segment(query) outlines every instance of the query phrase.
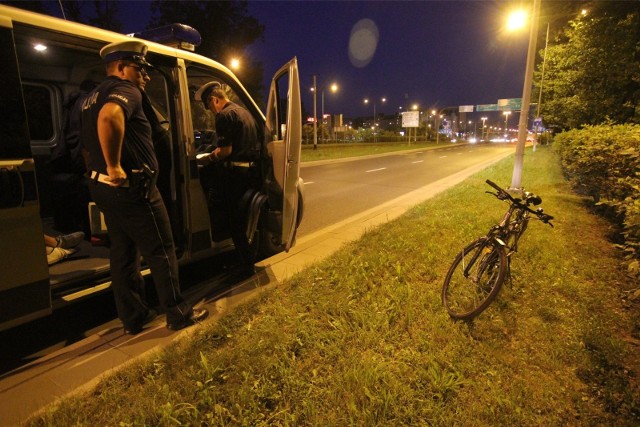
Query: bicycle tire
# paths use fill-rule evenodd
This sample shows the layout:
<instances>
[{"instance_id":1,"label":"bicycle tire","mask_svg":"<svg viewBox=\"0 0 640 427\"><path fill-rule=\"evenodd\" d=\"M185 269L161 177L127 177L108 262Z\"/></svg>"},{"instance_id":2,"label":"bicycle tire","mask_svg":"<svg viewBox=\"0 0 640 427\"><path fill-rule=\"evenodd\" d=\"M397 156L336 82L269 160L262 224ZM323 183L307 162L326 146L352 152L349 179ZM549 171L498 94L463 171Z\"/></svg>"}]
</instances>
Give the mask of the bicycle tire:
<instances>
[{"instance_id":1,"label":"bicycle tire","mask_svg":"<svg viewBox=\"0 0 640 427\"><path fill-rule=\"evenodd\" d=\"M472 242L457 255L450 268L445 279L442 290L442 302L451 318L462 320L471 320L487 308L497 295L506 277L507 267L508 262L504 247L494 239L484 237ZM465 269L468 272L465 276Z\"/></svg>"}]
</instances>

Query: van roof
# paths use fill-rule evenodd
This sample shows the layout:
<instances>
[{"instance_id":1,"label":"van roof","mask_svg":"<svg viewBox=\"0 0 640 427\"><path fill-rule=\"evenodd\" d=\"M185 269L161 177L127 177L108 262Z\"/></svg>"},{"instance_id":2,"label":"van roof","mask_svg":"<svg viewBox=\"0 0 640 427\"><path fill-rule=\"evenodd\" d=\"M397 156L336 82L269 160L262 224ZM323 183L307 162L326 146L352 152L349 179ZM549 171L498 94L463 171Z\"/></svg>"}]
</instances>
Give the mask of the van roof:
<instances>
[{"instance_id":1,"label":"van roof","mask_svg":"<svg viewBox=\"0 0 640 427\"><path fill-rule=\"evenodd\" d=\"M0 26L13 28L13 22L44 28L54 31L79 36L104 42L106 44L118 41L139 40L144 42L149 47L149 51L171 57L181 58L185 60L202 64L221 71L232 77L241 88L247 91L232 71L217 61L195 53L171 47L151 41L137 38L123 34L83 24L4 5L0 5Z\"/></svg>"}]
</instances>

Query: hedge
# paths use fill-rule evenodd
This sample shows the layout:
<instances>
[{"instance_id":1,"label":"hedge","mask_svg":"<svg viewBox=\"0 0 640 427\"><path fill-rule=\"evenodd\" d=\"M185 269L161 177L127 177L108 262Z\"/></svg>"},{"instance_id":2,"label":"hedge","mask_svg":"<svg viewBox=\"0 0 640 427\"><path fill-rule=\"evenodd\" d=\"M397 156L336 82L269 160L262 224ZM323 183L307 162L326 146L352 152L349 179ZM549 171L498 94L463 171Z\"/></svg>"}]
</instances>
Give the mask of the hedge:
<instances>
[{"instance_id":1,"label":"hedge","mask_svg":"<svg viewBox=\"0 0 640 427\"><path fill-rule=\"evenodd\" d=\"M553 144L555 151L559 154L565 174L579 193L591 196L595 205L600 206L599 211L618 224L621 230L621 243L617 245L623 250L630 274L640 280L640 125L616 125L606 124L567 131L555 136Z\"/></svg>"}]
</instances>

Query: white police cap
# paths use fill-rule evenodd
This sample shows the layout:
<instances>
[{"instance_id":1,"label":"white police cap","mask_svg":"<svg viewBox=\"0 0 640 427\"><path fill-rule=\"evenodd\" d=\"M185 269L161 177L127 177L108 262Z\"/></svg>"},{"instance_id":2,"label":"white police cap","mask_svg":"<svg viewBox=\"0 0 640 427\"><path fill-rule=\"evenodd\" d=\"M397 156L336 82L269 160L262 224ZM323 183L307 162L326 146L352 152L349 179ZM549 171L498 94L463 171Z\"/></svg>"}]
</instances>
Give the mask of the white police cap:
<instances>
[{"instance_id":1,"label":"white police cap","mask_svg":"<svg viewBox=\"0 0 640 427\"><path fill-rule=\"evenodd\" d=\"M130 60L140 65L151 66L146 60L145 58L148 48L146 44L142 42L134 40L121 42L114 42L103 47L100 52L101 58L107 63L119 60Z\"/></svg>"},{"instance_id":2,"label":"white police cap","mask_svg":"<svg viewBox=\"0 0 640 427\"><path fill-rule=\"evenodd\" d=\"M209 97L210 93L215 89L222 88L222 84L216 81L212 81L202 85L195 93L194 98L197 101L201 101L205 102Z\"/></svg>"}]
</instances>

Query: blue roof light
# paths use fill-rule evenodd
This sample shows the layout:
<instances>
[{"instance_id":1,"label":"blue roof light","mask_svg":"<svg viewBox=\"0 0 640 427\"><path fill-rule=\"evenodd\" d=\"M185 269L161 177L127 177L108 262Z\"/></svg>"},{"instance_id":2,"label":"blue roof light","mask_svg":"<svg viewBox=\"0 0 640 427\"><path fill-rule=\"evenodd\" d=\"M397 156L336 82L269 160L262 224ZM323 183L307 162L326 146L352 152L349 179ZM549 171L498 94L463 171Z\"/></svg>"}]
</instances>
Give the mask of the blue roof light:
<instances>
[{"instance_id":1,"label":"blue roof light","mask_svg":"<svg viewBox=\"0 0 640 427\"><path fill-rule=\"evenodd\" d=\"M200 33L194 28L183 24L176 23L157 28L138 32L131 34L135 37L190 51L194 51L195 47L200 45L202 40Z\"/></svg>"}]
</instances>

